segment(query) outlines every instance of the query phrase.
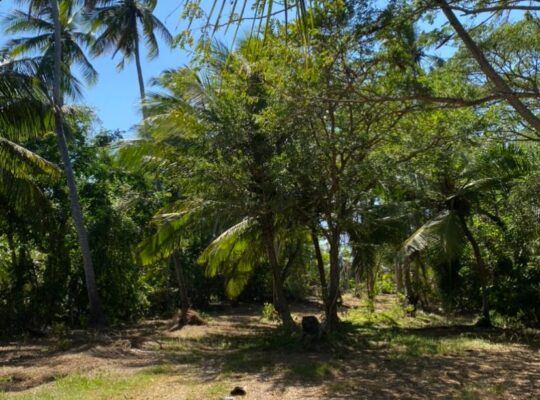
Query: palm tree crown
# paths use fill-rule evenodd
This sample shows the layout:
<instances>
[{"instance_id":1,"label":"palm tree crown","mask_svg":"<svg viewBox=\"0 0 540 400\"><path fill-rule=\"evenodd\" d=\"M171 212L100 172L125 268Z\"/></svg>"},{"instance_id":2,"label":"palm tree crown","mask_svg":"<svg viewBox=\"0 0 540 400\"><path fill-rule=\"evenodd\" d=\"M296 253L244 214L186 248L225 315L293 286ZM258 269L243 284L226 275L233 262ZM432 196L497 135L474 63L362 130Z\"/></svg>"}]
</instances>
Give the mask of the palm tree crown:
<instances>
[{"instance_id":1,"label":"palm tree crown","mask_svg":"<svg viewBox=\"0 0 540 400\"><path fill-rule=\"evenodd\" d=\"M44 80L48 87L52 88L55 47L54 32L54 24L51 7L47 4L39 5L32 4L27 12L18 10L14 11L4 19L6 33L18 34L31 33L31 36L23 36L10 40L6 46L6 51L13 57L19 60L30 57L37 63L37 74ZM96 82L98 74L86 56L83 49L91 45L93 41L91 34L78 30L78 14L75 9L73 1L61 1L59 9L59 14L61 27L62 47L62 92L70 97L77 98L81 96L81 84L71 72L71 66L77 66L83 76L85 83L90 85Z\"/></svg>"},{"instance_id":2,"label":"palm tree crown","mask_svg":"<svg viewBox=\"0 0 540 400\"><path fill-rule=\"evenodd\" d=\"M96 7L92 14L94 29L98 30L99 34L92 47L92 53L97 56L109 51L113 51L113 58L119 51L123 56L116 68L123 69L126 61L135 58L137 66L141 98L145 97L144 83L140 61L140 49L139 45L141 37L145 40L149 58L154 58L160 53L156 34L156 30L168 45L172 45L173 37L166 27L153 13L158 0L123 0L117 1L103 0L98 2L101 7Z\"/></svg>"}]
</instances>

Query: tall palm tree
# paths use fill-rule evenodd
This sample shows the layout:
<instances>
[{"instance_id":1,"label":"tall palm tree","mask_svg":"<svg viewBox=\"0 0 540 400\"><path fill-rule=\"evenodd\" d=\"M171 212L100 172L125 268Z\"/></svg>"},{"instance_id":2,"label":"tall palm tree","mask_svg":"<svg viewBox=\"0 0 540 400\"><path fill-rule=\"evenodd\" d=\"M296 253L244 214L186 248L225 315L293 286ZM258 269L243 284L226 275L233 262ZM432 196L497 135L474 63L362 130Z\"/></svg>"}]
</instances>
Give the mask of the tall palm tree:
<instances>
[{"instance_id":1,"label":"tall palm tree","mask_svg":"<svg viewBox=\"0 0 540 400\"><path fill-rule=\"evenodd\" d=\"M39 77L47 82L47 86L52 88L55 50L56 44L54 39L55 31L55 24L52 13L52 6L45 5L38 8L32 7L27 11L14 10L3 21L6 33L18 35L25 34L29 35L14 38L7 42L5 49L12 58L19 59L26 57L31 58L38 67L36 71ZM81 72L86 84L91 85L97 81L98 74L86 56L84 49L92 44L92 34L78 30L78 14L75 10L72 2L68 1L60 2L59 14L61 29L62 46L61 50L62 56L62 70L61 89L64 94L74 98L80 97L82 93L81 83L71 72L71 67L76 66Z\"/></svg>"},{"instance_id":2,"label":"tall palm tree","mask_svg":"<svg viewBox=\"0 0 540 400\"><path fill-rule=\"evenodd\" d=\"M173 37L166 27L153 13L158 0L102 0L98 2L101 7L97 7L92 14L95 30L99 28L100 32L92 47L92 53L97 56L109 51L113 51L113 58L119 51L123 57L116 67L122 71L126 62L134 58L136 64L141 101L145 99L145 86L141 62L140 39L145 40L149 58L155 58L159 53L159 47L155 32L157 31L168 45L172 45Z\"/></svg>"},{"instance_id":3,"label":"tall palm tree","mask_svg":"<svg viewBox=\"0 0 540 400\"><path fill-rule=\"evenodd\" d=\"M54 111L54 124L60 153L68 187L73 219L83 260L83 266L85 274L85 279L89 301L90 321L91 325L100 326L105 325L105 319L97 289L94 270L88 238L80 205L74 173L65 137L63 109L64 103L64 96L67 91L66 81L70 75L70 57L78 52L72 53L69 40L74 37L67 34L66 23L71 20L68 16L72 15L76 2L68 0L61 1L55 0L29 0L29 14L48 17L50 23L48 29L52 26L52 35L49 39L49 46L44 48L48 50L50 75L44 74L43 79L50 102ZM83 3L87 8L92 6L94 2L88 0ZM46 65L41 63L43 72ZM64 46L69 50L63 51ZM87 78L92 76L87 74Z\"/></svg>"},{"instance_id":4,"label":"tall palm tree","mask_svg":"<svg viewBox=\"0 0 540 400\"><path fill-rule=\"evenodd\" d=\"M227 276L227 293L232 296L237 295L251 274L253 266L263 258L268 262L272 274L275 305L285 327L294 327L283 285L290 258L285 246L294 248L296 243L289 227L276 209L273 201L257 190L262 186L275 184L261 178L258 172L268 167L261 159L277 149L269 145L270 151L260 152L253 150L260 143L257 129L247 117L243 121L244 110L251 110L252 104L234 104L239 108L230 114L225 104L230 104L230 99L221 89L221 76L238 76L227 70L230 75L224 73L231 63L237 62L237 68L246 74L242 78L252 92L259 90L257 77L249 60L252 50L250 42L241 45L241 55L237 58L224 46L216 44L203 72L188 68L166 72L157 82L162 90L150 96L147 109L151 123L145 131L152 139L139 141L139 156L146 157L146 166L158 163L161 169L171 170L178 179L185 174L177 169L179 157L186 157L186 163L191 164L191 152L185 150L199 148L201 138L217 136L211 148L221 146L224 153L230 154L231 150L228 146L245 146L249 151L250 162L257 166L257 173L245 172L250 183L250 195L246 196L234 183L229 190L214 190L213 177L197 172L201 179L188 184L183 190L186 199L181 199L157 216L158 227L156 234L141 245L139 254L141 262L154 262L156 256L161 257L172 254L179 239L190 224L207 224L206 231L218 236L199 260L207 265L208 274L222 273ZM232 135L239 137L239 143L229 144ZM250 126L237 133L233 126ZM260 203L256 205L249 200L256 196ZM207 149L209 153L204 153L210 158L211 149ZM132 150L137 153L137 145Z\"/></svg>"}]
</instances>

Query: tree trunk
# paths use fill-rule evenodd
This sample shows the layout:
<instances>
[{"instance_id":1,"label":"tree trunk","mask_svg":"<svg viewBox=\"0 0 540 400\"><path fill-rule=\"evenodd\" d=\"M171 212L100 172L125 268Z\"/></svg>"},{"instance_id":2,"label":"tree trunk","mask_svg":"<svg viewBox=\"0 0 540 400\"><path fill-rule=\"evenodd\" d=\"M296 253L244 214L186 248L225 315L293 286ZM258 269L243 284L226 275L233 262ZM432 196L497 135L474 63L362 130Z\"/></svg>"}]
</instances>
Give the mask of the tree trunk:
<instances>
[{"instance_id":1,"label":"tree trunk","mask_svg":"<svg viewBox=\"0 0 540 400\"><path fill-rule=\"evenodd\" d=\"M293 329L295 324L292 318L287 300L284 291L282 277L282 270L280 267L275 247L275 236L272 219L267 216L262 223L262 229L263 239L272 273L273 279L273 290L275 303L275 307L281 318L283 326L287 329Z\"/></svg>"},{"instance_id":2,"label":"tree trunk","mask_svg":"<svg viewBox=\"0 0 540 400\"><path fill-rule=\"evenodd\" d=\"M532 126L539 137L540 135L540 119L536 117L532 111L527 107L513 91L503 78L498 74L456 16L446 1L447 0L436 0L445 15L447 19L463 42L466 47L477 62L482 71L497 90L501 94L520 116Z\"/></svg>"},{"instance_id":3,"label":"tree trunk","mask_svg":"<svg viewBox=\"0 0 540 400\"><path fill-rule=\"evenodd\" d=\"M141 107L143 118L146 118L146 114L145 110L144 101L146 96L145 93L145 86L142 68L140 56L140 49L138 37L135 43L135 49L134 51L135 55L135 59L137 71L138 80L140 93Z\"/></svg>"},{"instance_id":4,"label":"tree trunk","mask_svg":"<svg viewBox=\"0 0 540 400\"><path fill-rule=\"evenodd\" d=\"M491 327L491 322L489 312L489 303L487 291L487 269L478 243L468 226L464 216L460 215L459 219L466 237L472 247L476 262L476 270L481 287L482 307L482 317L478 324L487 327Z\"/></svg>"},{"instance_id":5,"label":"tree trunk","mask_svg":"<svg viewBox=\"0 0 540 400\"><path fill-rule=\"evenodd\" d=\"M88 239L83 217L81 210L72 166L65 137L64 130L62 110L63 104L63 95L61 91L61 72L62 54L61 27L59 17L58 4L58 0L51 0L51 9L54 22L54 36L55 44L53 86L53 96L55 120L55 126L59 150L62 160L69 191L69 195L73 220L78 237L80 249L83 259L83 265L89 302L90 322L91 326L102 326L106 324L106 320L102 308L100 299L97 290L94 271Z\"/></svg>"},{"instance_id":6,"label":"tree trunk","mask_svg":"<svg viewBox=\"0 0 540 400\"><path fill-rule=\"evenodd\" d=\"M326 310L326 328L329 333L335 331L339 322L338 311L338 301L340 293L339 285L340 281L339 256L340 238L339 230L334 227L330 235L329 246L330 244L330 267L328 297L328 306Z\"/></svg>"},{"instance_id":7,"label":"tree trunk","mask_svg":"<svg viewBox=\"0 0 540 400\"><path fill-rule=\"evenodd\" d=\"M317 261L317 265L319 276L321 288L321 295L323 303L324 309L327 310L328 304L327 284L325 271L324 268L324 262L321 251L318 236L315 230L311 230L311 237L314 248Z\"/></svg>"},{"instance_id":8,"label":"tree trunk","mask_svg":"<svg viewBox=\"0 0 540 400\"><path fill-rule=\"evenodd\" d=\"M182 268L180 264L179 255L177 251L172 254L172 259L175 272L178 284L179 290L181 310L181 319L186 319L190 305L190 302L187 290L184 273Z\"/></svg>"},{"instance_id":9,"label":"tree trunk","mask_svg":"<svg viewBox=\"0 0 540 400\"><path fill-rule=\"evenodd\" d=\"M400 259L399 257L396 257L394 268L395 269L395 273L396 289L397 293L403 293L403 264Z\"/></svg>"}]
</instances>

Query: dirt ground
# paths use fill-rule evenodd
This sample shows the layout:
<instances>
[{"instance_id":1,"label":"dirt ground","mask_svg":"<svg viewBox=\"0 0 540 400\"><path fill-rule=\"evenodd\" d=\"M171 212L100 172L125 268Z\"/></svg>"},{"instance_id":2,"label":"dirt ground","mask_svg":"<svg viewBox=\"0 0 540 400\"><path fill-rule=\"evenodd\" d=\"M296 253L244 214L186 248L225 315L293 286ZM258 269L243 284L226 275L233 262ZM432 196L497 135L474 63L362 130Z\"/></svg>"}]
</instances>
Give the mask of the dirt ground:
<instances>
[{"instance_id":1,"label":"dirt ground","mask_svg":"<svg viewBox=\"0 0 540 400\"><path fill-rule=\"evenodd\" d=\"M287 339L279 336L273 323L260 321L261 307L241 306L233 308L229 307L204 315L208 322L208 326L188 326L177 332L167 332L166 321L147 321L134 327L98 334L76 331L63 338L0 342L0 398L39 398L63 378L74 375L92 376L106 374L114 385L116 378L145 376L145 381L134 390L127 387L111 397L121 399L222 399L236 386L244 387L248 399L540 399L540 353L536 334L524 337L500 330L479 331L469 326L369 329L352 324L343 338L329 344L305 343L298 337ZM318 311L309 305L295 305L294 310L297 321L303 315ZM453 349L453 343L466 343Z\"/></svg>"}]
</instances>

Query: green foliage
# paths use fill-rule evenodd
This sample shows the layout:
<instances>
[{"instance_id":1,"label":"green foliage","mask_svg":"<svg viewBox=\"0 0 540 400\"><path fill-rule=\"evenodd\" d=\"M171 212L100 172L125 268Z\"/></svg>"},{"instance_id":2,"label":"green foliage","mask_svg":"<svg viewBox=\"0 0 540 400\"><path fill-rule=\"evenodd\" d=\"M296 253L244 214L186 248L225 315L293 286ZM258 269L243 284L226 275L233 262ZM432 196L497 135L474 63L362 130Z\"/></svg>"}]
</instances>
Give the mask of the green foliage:
<instances>
[{"instance_id":1,"label":"green foliage","mask_svg":"<svg viewBox=\"0 0 540 400\"><path fill-rule=\"evenodd\" d=\"M94 132L91 113L65 109L65 125L103 304L112 322L132 320L146 315L171 313L186 293L191 306L206 306L225 297L245 301L276 302L274 310L266 303L262 312L269 318L285 311L287 300L321 296L331 327L339 293L353 286L360 296L366 288L369 316L350 316L370 323L396 325L416 309L477 312L481 306L501 324L538 325L540 312L538 203L540 154L531 139L538 138L502 99L507 95L478 77L477 61L458 44L440 53L452 35L429 14L420 31L414 4L322 1L310 8L298 1L300 20L272 20L273 1L255 4L253 35L231 47L210 41L206 29L189 65L167 71L153 80L155 90L144 102L144 116L137 139L123 144L117 132ZM59 176L51 100L54 26L49 2L32 1L27 11L13 11L5 20L6 33L19 35L8 42L0 71L0 316L12 330L86 324L87 301L76 235L69 217L69 199ZM95 55L121 52L120 69L128 59L138 59L140 38L144 37L150 58L158 55L157 33L170 45L173 36L153 14L157 1L86 2L95 12L82 15L75 1L60 1L63 93L80 99L81 83L71 72L72 65L82 67L82 79L90 85L98 76L82 50L89 45ZM534 112L539 54L538 25L526 16L504 22L496 18L471 33L498 74ZM228 26L245 13L246 1L228 5L215 2L206 20ZM396 293L409 303L403 310L375 311L375 295ZM435 345L405 338L397 346L416 348L421 352L440 351ZM183 15L192 22L202 16L201 3L188 1ZM175 270L172 255L179 256Z\"/></svg>"},{"instance_id":2,"label":"green foliage","mask_svg":"<svg viewBox=\"0 0 540 400\"><path fill-rule=\"evenodd\" d=\"M273 304L271 303L265 303L263 304L262 313L262 319L267 321L274 322L279 321L280 319L279 315L276 310Z\"/></svg>"}]
</instances>

